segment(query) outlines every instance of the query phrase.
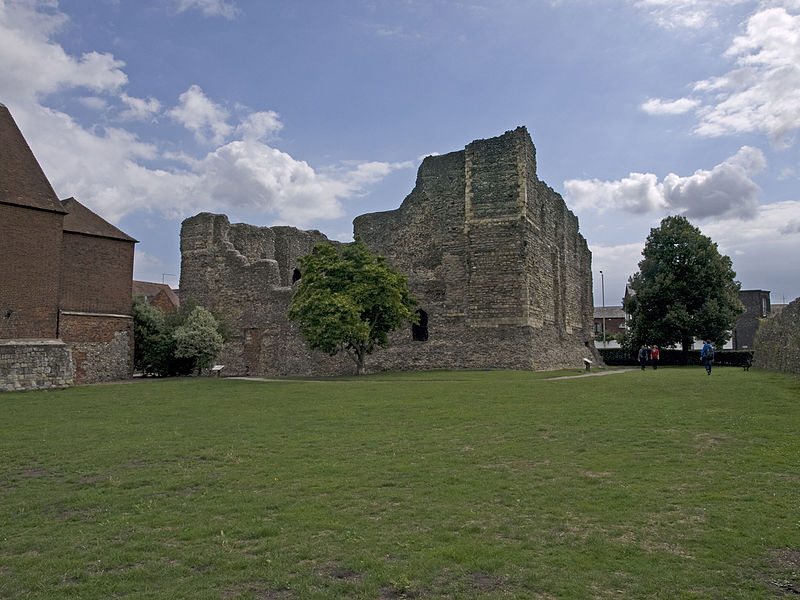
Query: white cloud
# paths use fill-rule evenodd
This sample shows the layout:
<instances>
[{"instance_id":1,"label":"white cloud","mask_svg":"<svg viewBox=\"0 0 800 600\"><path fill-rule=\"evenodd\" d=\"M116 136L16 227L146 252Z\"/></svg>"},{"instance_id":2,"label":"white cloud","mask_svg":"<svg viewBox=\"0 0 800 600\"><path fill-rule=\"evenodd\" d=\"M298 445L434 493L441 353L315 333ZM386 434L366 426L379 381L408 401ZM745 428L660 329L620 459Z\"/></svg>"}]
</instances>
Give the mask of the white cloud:
<instances>
[{"instance_id":1,"label":"white cloud","mask_svg":"<svg viewBox=\"0 0 800 600\"><path fill-rule=\"evenodd\" d=\"M687 28L697 30L714 27L718 24L716 14L720 9L727 8L733 5L747 2L752 0L635 0L634 6L650 13L659 25L668 29Z\"/></svg>"},{"instance_id":2,"label":"white cloud","mask_svg":"<svg viewBox=\"0 0 800 600\"><path fill-rule=\"evenodd\" d=\"M592 211L601 213L611 210L620 210L631 213L640 214L655 211L665 207L666 203L657 181L657 176L652 174L632 173L627 177L617 181L583 180L570 180L563 182L569 204L579 211Z\"/></svg>"},{"instance_id":3,"label":"white cloud","mask_svg":"<svg viewBox=\"0 0 800 600\"><path fill-rule=\"evenodd\" d=\"M590 250L592 254L594 293L594 304L600 306L604 299L606 306L621 306L628 278L638 270L638 263L641 257L644 242L638 242L611 246L590 244ZM603 271L602 280L599 275L599 271ZM603 299L603 286L605 294Z\"/></svg>"},{"instance_id":4,"label":"white cloud","mask_svg":"<svg viewBox=\"0 0 800 600\"><path fill-rule=\"evenodd\" d=\"M120 99L128 108L120 113L121 118L127 120L147 120L152 118L158 114L161 109L161 104L157 99L150 97L146 99L136 98L122 92L119 97Z\"/></svg>"},{"instance_id":5,"label":"white cloud","mask_svg":"<svg viewBox=\"0 0 800 600\"><path fill-rule=\"evenodd\" d=\"M274 111L262 111L249 114L237 128L237 132L241 133L243 139L256 141L270 138L282 129L283 125L280 121L278 113Z\"/></svg>"},{"instance_id":6,"label":"white cloud","mask_svg":"<svg viewBox=\"0 0 800 600\"><path fill-rule=\"evenodd\" d=\"M701 135L714 137L755 131L766 133L777 148L788 148L793 144L795 131L800 127L800 15L792 15L784 8L769 8L756 13L748 19L744 34L734 39L725 55L735 59L738 67L724 75L696 82L694 90L708 94L709 103L700 111L701 119L695 131Z\"/></svg>"},{"instance_id":7,"label":"white cloud","mask_svg":"<svg viewBox=\"0 0 800 600\"><path fill-rule=\"evenodd\" d=\"M665 212L681 214L692 219L705 219L713 217L739 218L743 219L752 217L757 209L760 190L751 177L766 168L766 160L762 152L755 148L744 146L736 154L710 170L697 170L693 175L682 177L670 172L660 184L655 174L630 173L629 177L617 181L581 180L569 180L564 182L565 192L570 204L580 211L593 211L599 213L615 210L636 214L652 212Z\"/></svg>"},{"instance_id":8,"label":"white cloud","mask_svg":"<svg viewBox=\"0 0 800 600\"><path fill-rule=\"evenodd\" d=\"M775 287L775 281L794 282L800 280L800 262L793 259L800 244L800 201L785 201L761 206L752 219L746 222L726 220L715 221L701 227L704 233L717 243L721 252L731 257L738 278L742 283L744 289L762 289L771 290L773 294L773 302L781 302L780 294L796 294L796 289L779 289Z\"/></svg>"},{"instance_id":9,"label":"white cloud","mask_svg":"<svg viewBox=\"0 0 800 600\"><path fill-rule=\"evenodd\" d=\"M68 55L61 46L48 39L63 27L67 17L60 13L36 11L40 6L48 9L49 3L0 0L0 88L5 103L21 102L34 102L48 94L67 88L83 87L97 93L104 92L113 93L127 83L127 76L122 70L124 63L107 53L89 52L78 58Z\"/></svg>"},{"instance_id":10,"label":"white cloud","mask_svg":"<svg viewBox=\"0 0 800 600\"><path fill-rule=\"evenodd\" d=\"M735 219L717 219L701 226L702 233L718 244L719 251L732 259L734 270L744 289L763 289L772 291L772 302L782 302L782 296L788 294L787 301L794 298L796 287L783 289L775 282L795 282L800 280L800 262L793 260L800 242L800 201L785 201L759 207L750 219L743 221ZM594 276L594 300L596 305L601 304L601 292L599 270L604 270L605 300L607 305L620 305L628 277L638 271L638 265L645 242L643 238L640 242L606 246L590 244Z\"/></svg>"},{"instance_id":11,"label":"white cloud","mask_svg":"<svg viewBox=\"0 0 800 600\"><path fill-rule=\"evenodd\" d=\"M240 12L234 2L223 0L177 0L177 8L179 13L194 9L199 10L207 17L212 17L219 16L230 20L235 18Z\"/></svg>"},{"instance_id":12,"label":"white cloud","mask_svg":"<svg viewBox=\"0 0 800 600\"><path fill-rule=\"evenodd\" d=\"M168 112L170 117L194 133L195 137L199 142L218 144L223 142L233 129L227 122L230 115L226 109L210 100L198 85L193 85L179 96L179 105Z\"/></svg>"},{"instance_id":13,"label":"white cloud","mask_svg":"<svg viewBox=\"0 0 800 600\"><path fill-rule=\"evenodd\" d=\"M660 99L650 99L641 105L642 110L648 114L659 115L675 115L684 114L694 109L700 104L699 100L687 98L682 98L672 101L664 101Z\"/></svg>"},{"instance_id":14,"label":"white cloud","mask_svg":"<svg viewBox=\"0 0 800 600\"><path fill-rule=\"evenodd\" d=\"M81 104L88 108L99 112L107 109L108 103L106 99L95 96L88 96L77 99Z\"/></svg>"},{"instance_id":15,"label":"white cloud","mask_svg":"<svg viewBox=\"0 0 800 600\"><path fill-rule=\"evenodd\" d=\"M694 110L700 119L693 132L702 136L715 137L755 132L766 133L774 147L784 149L793 146L796 131L800 128L800 16L789 11L800 11L800 0L761 0L757 11L751 15L743 25L744 33L734 38L724 56L735 61L736 66L726 73L695 82L693 89L696 97L674 100L650 99L640 106L647 114L660 115L683 114ZM698 28L716 23L714 14L734 4L749 3L755 0L637 0L634 5L648 11L664 26Z\"/></svg>"},{"instance_id":16,"label":"white cloud","mask_svg":"<svg viewBox=\"0 0 800 600\"><path fill-rule=\"evenodd\" d=\"M299 226L342 215L341 199L365 193L365 189L393 170L408 165L374 162L356 163L321 172L264 142L284 127L275 111L252 111L237 105L237 120L223 105L208 98L200 87L192 84L179 98L179 104L165 113L193 133L199 141L215 146L201 158L162 149L158 140L148 141L123 128L94 125L83 126L68 115L43 105L50 93L87 87L98 95L81 97L82 104L104 111L115 110L122 120L152 120L162 113L162 103L154 97L136 98L123 91L128 80L123 63L109 54L90 52L77 59L49 38L63 26L67 18L50 2L0 0L0 91L60 198L72 195L114 223L126 215L142 210L178 219L203 210L243 212ZM184 2L181 9L199 8L209 15L233 9L232 3L206 2ZM151 163L169 165L152 169Z\"/></svg>"},{"instance_id":17,"label":"white cloud","mask_svg":"<svg viewBox=\"0 0 800 600\"><path fill-rule=\"evenodd\" d=\"M163 260L144 251L136 246L134 260L134 279L142 281L160 281L163 279L167 279L166 275L170 275L168 283L173 283L176 276L165 272L169 270L177 270L174 265L167 265Z\"/></svg>"}]
</instances>

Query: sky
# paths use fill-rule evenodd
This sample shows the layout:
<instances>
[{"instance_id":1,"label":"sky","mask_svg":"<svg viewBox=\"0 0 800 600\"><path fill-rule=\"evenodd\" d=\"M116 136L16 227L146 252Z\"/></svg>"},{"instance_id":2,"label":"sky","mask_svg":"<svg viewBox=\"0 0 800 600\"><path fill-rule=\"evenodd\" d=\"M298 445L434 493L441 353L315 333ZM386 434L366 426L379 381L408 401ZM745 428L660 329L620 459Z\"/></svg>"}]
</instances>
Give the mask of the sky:
<instances>
[{"instance_id":1,"label":"sky","mask_svg":"<svg viewBox=\"0 0 800 600\"><path fill-rule=\"evenodd\" d=\"M202 211L227 214L232 222L317 229L332 239L352 240L352 219L363 213L396 209L413 188L418 166L424 156L461 150L473 140L494 137L524 124L536 145L538 177L564 197L593 253L594 304L620 305L627 279L635 273L648 233L667 215L684 215L730 257L743 289L770 289L773 304L800 297L800 0L73 0L0 0L0 101L8 107L60 198L73 197L137 239L133 278L178 286L180 221Z\"/></svg>"}]
</instances>

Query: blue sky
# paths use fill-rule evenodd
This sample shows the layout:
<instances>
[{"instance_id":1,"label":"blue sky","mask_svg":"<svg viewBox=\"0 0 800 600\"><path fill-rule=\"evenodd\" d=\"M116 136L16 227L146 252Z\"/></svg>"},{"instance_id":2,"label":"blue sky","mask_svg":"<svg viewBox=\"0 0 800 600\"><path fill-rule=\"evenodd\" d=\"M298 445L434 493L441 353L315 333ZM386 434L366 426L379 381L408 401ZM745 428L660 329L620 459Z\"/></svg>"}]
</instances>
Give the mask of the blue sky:
<instances>
[{"instance_id":1,"label":"blue sky","mask_svg":"<svg viewBox=\"0 0 800 600\"><path fill-rule=\"evenodd\" d=\"M536 144L539 177L566 198L593 253L595 304L601 304L601 269L607 305L619 304L628 277L634 273L647 233L669 214L684 214L729 255L744 289L771 289L773 304L800 297L800 151L800 0L333 0L276 2L257 0L0 0L0 101L8 106L60 198L72 196L138 239L134 278L178 285L180 220L204 210L227 214L233 222L319 229L331 238L350 240L355 215L397 208L412 188L422 156L462 149L467 143L525 125Z\"/></svg>"}]
</instances>

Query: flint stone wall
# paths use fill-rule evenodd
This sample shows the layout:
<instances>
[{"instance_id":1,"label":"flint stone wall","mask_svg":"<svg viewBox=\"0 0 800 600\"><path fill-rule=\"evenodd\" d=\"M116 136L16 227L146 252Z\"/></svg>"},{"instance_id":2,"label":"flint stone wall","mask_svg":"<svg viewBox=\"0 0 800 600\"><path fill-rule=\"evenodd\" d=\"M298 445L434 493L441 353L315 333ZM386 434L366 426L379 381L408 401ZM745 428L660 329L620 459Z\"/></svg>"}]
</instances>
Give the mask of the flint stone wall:
<instances>
[{"instance_id":1,"label":"flint stone wall","mask_svg":"<svg viewBox=\"0 0 800 600\"><path fill-rule=\"evenodd\" d=\"M785 307L779 314L761 320L755 339L753 365L761 368L800 375L800 299L796 299Z\"/></svg>"},{"instance_id":2,"label":"flint stone wall","mask_svg":"<svg viewBox=\"0 0 800 600\"><path fill-rule=\"evenodd\" d=\"M581 366L584 357L601 362L593 343L591 255L578 229L578 221L558 194L537 178L535 148L525 127L495 138L474 141L461 151L424 159L414 188L397 210L363 215L354 220L354 233L409 277L409 288L428 320L427 331L415 341L411 328L393 333L390 348L378 350L367 359L367 370L456 369L506 369L540 370ZM229 223L227 216L202 213L183 222L181 234L181 295L223 314L237 333L218 359L227 374L330 374L355 373L354 364L344 356L331 357L308 351L295 325L285 318L298 274L297 258L309 253L317 242L329 240L321 233L285 227L271 228Z\"/></svg>"},{"instance_id":3,"label":"flint stone wall","mask_svg":"<svg viewBox=\"0 0 800 600\"><path fill-rule=\"evenodd\" d=\"M133 355L134 347L133 320L131 316L125 315L98 314L62 311L60 321L60 335L62 340L68 343L71 349L75 383L80 384L126 380L133 376Z\"/></svg>"}]
</instances>

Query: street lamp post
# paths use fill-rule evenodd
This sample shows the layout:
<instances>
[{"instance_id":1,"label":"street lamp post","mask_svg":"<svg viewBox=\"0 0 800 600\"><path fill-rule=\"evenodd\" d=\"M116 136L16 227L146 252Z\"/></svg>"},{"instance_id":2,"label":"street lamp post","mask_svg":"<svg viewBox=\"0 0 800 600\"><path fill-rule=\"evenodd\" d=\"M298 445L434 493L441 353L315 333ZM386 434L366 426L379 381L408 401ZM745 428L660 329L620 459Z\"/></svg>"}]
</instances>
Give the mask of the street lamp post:
<instances>
[{"instance_id":1,"label":"street lamp post","mask_svg":"<svg viewBox=\"0 0 800 600\"><path fill-rule=\"evenodd\" d=\"M601 287L602 309L602 321L603 343L603 347L606 348L606 315L605 310L604 287L604 275L602 270L600 270L601 280Z\"/></svg>"}]
</instances>

